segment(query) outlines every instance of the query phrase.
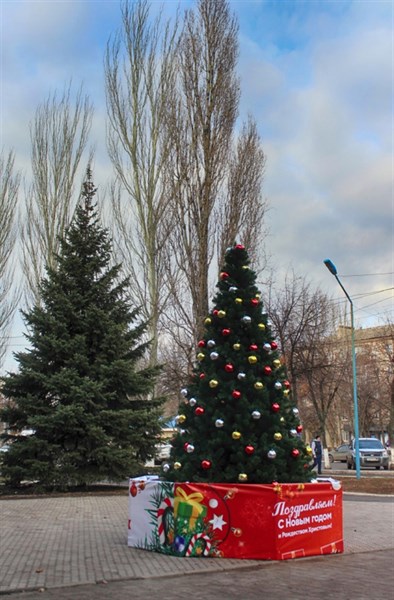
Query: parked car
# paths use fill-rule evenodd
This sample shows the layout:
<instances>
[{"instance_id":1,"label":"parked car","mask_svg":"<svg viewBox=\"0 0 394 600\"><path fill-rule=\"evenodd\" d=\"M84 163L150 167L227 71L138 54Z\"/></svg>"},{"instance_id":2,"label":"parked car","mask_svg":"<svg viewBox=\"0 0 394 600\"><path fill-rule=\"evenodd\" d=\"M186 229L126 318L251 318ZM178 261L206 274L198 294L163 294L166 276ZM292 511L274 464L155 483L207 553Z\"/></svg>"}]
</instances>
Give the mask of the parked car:
<instances>
[{"instance_id":1,"label":"parked car","mask_svg":"<svg viewBox=\"0 0 394 600\"><path fill-rule=\"evenodd\" d=\"M360 467L374 467L379 470L382 466L386 471L389 467L389 456L387 450L380 440L373 438L359 438L359 445ZM346 460L348 469L356 469L355 444L355 440L352 440L349 449Z\"/></svg>"},{"instance_id":2,"label":"parked car","mask_svg":"<svg viewBox=\"0 0 394 600\"><path fill-rule=\"evenodd\" d=\"M349 445L347 444L343 444L329 451L329 457L330 463L337 461L345 463L347 462L347 455L349 451Z\"/></svg>"}]
</instances>

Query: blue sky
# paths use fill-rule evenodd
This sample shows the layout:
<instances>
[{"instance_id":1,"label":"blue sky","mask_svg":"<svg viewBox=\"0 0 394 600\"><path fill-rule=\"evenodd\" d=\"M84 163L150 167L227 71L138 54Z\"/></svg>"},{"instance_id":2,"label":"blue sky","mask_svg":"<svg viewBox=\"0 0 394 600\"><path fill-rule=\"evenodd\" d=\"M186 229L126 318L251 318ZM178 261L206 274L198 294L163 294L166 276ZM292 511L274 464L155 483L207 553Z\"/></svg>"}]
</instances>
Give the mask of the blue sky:
<instances>
[{"instance_id":1,"label":"blue sky","mask_svg":"<svg viewBox=\"0 0 394 600\"><path fill-rule=\"evenodd\" d=\"M271 206L268 218L270 233L268 245L279 278L291 267L340 299L341 291L321 261L328 257L333 260L350 294L354 297L357 324L365 326L394 319L393 278L394 265L393 188L393 2L389 0L295 0L257 1L242 0L229 3L238 17L240 46L239 69L242 89L240 124L250 111L256 118L267 158L264 194ZM76 88L81 82L96 106L91 139L96 147L96 182L103 187L111 173L105 147L105 99L102 67L105 44L120 22L119 1L75 1L0 0L1 67L0 88L0 132L3 148L15 150L18 166L29 174L29 125L38 104L56 89L61 90L71 78ZM165 0L166 14L174 14L179 3ZM179 2L181 9L191 6L193 2ZM161 3L153 2L156 11Z\"/></svg>"}]
</instances>

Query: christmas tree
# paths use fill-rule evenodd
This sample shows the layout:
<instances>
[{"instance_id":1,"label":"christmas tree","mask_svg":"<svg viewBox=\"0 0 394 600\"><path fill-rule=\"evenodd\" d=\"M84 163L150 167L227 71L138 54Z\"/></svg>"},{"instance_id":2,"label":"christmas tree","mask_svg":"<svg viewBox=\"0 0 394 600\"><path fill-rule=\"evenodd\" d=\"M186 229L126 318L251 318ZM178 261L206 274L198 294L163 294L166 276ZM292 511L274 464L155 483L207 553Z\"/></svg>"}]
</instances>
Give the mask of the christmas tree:
<instances>
[{"instance_id":1,"label":"christmas tree","mask_svg":"<svg viewBox=\"0 0 394 600\"><path fill-rule=\"evenodd\" d=\"M61 250L53 269L47 268L47 276L41 283L41 302L24 314L31 349L15 354L19 367L19 372L8 374L3 380L2 393L7 403L0 416L8 426L8 431L3 437L10 445L9 451L3 454L1 472L7 483L15 487L23 480L32 480L43 486L65 487L71 485L81 485L106 479L115 481L124 479L140 468L153 453L159 426L158 401L151 398L157 370L142 366L147 343L142 341L146 327L138 318L138 311L130 305L127 294L128 280L120 276L121 265L111 266L112 242L106 229L101 227L93 200L96 191L89 172L75 216L61 244ZM30 435L19 434L29 429Z\"/></svg>"},{"instance_id":2,"label":"christmas tree","mask_svg":"<svg viewBox=\"0 0 394 600\"><path fill-rule=\"evenodd\" d=\"M205 332L197 347L197 360L190 384L180 391L185 400L177 416L178 432L173 441L171 460L162 466L165 478L174 481L239 483L306 482L312 479L310 464L310 450L301 439L302 428L297 407L292 402L290 385L268 322L256 284L256 273L250 268L247 250L237 243L226 251L224 266L219 278L213 309L204 322Z\"/></svg>"}]
</instances>

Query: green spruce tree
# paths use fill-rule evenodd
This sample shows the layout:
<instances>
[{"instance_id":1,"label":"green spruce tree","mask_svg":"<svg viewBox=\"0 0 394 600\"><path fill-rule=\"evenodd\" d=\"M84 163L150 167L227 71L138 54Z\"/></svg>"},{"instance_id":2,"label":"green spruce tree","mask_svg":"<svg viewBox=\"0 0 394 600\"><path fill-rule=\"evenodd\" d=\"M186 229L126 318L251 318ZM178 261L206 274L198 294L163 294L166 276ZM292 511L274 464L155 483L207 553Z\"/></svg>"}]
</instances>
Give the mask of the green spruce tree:
<instances>
[{"instance_id":1,"label":"green spruce tree","mask_svg":"<svg viewBox=\"0 0 394 600\"><path fill-rule=\"evenodd\" d=\"M205 334L198 344L196 365L190 384L181 391L184 401L177 418L179 430L173 441L171 461L163 465L164 475L169 480L178 481L238 483L305 482L311 479L309 448L302 441L298 410L292 401L290 386L256 286L256 275L249 265L248 253L242 245L236 244L225 253L225 265L219 279L213 309L205 321Z\"/></svg>"},{"instance_id":2,"label":"green spruce tree","mask_svg":"<svg viewBox=\"0 0 394 600\"><path fill-rule=\"evenodd\" d=\"M41 302L23 314L27 327L30 349L16 354L19 370L3 378L2 393L6 400L6 407L1 411L0 418L9 428L6 438L10 446L9 452L3 454L2 474L8 484L16 486L23 480L37 481L42 486L63 487L73 485L84 485L104 479L118 481L136 472L153 453L155 440L159 430L159 401L151 398L157 369L144 368L143 361L147 345L143 340L146 324L138 319L138 310L132 307L127 296L128 280L121 277L121 265L111 266L112 239L99 222L97 208L94 202L95 189L89 171L74 218L61 243L61 249L53 269L49 268L40 288ZM20 435L25 429L32 430L31 435Z\"/></svg>"}]
</instances>

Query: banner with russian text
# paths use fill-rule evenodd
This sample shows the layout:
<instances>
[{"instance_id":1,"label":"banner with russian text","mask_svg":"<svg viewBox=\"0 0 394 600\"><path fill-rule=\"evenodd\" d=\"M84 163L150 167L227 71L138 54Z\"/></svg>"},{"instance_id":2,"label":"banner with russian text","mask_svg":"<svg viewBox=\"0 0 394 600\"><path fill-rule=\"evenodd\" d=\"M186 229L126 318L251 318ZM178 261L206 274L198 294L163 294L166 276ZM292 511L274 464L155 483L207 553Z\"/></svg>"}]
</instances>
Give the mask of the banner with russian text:
<instances>
[{"instance_id":1,"label":"banner with russian text","mask_svg":"<svg viewBox=\"0 0 394 600\"><path fill-rule=\"evenodd\" d=\"M172 483L155 480L131 479L130 483L128 545L178 556L209 556L231 558L277 560L343 552L342 490L339 482L333 480L304 484L281 484L277 483L266 485L242 484L206 484Z\"/></svg>"}]
</instances>

